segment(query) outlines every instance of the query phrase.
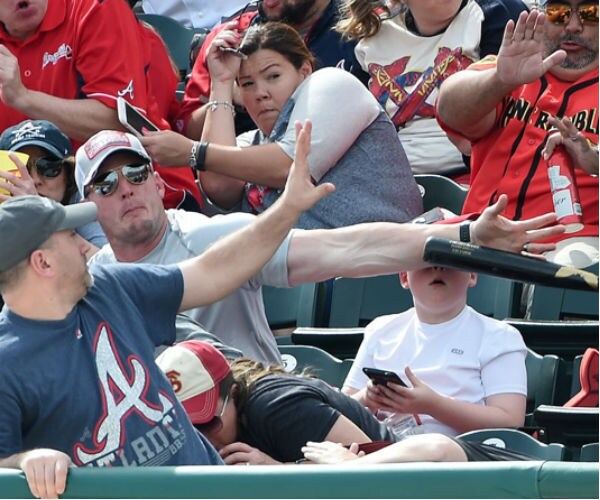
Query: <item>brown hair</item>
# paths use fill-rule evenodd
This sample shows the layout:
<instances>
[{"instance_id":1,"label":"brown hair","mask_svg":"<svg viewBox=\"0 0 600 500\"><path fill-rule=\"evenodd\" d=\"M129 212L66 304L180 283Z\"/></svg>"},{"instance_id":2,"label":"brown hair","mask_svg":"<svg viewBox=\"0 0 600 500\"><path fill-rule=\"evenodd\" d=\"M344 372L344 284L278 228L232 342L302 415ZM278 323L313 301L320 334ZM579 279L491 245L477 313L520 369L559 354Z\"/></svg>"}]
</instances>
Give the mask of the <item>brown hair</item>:
<instances>
[{"instance_id":1,"label":"brown hair","mask_svg":"<svg viewBox=\"0 0 600 500\"><path fill-rule=\"evenodd\" d=\"M75 156L68 156L62 160L63 166L65 170L65 175L66 181L65 192L60 204L66 205L70 204L72 197L77 190L77 187L75 181Z\"/></svg>"},{"instance_id":2,"label":"brown hair","mask_svg":"<svg viewBox=\"0 0 600 500\"><path fill-rule=\"evenodd\" d=\"M383 0L346 0L341 7L341 18L336 25L335 29L342 34L345 38L358 40L376 35L380 28L382 20L390 18L391 14L390 10Z\"/></svg>"},{"instance_id":3,"label":"brown hair","mask_svg":"<svg viewBox=\"0 0 600 500\"><path fill-rule=\"evenodd\" d=\"M300 69L303 63L308 61L314 69L315 62L315 58L306 45L296 30L286 24L278 22L268 22L266 23L249 27L244 36L240 45L239 50L243 53L248 56L262 49L266 49L274 51L280 54L288 60L296 69Z\"/></svg>"}]
</instances>

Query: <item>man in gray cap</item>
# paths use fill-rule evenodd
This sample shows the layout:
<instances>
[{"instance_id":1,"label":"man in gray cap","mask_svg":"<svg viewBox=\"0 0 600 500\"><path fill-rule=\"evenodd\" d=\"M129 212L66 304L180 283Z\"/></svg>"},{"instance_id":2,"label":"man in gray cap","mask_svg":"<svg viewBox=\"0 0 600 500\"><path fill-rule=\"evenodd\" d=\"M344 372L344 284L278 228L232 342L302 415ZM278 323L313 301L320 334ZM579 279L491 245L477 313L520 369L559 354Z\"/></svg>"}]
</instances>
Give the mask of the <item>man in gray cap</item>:
<instances>
[{"instance_id":1,"label":"man in gray cap","mask_svg":"<svg viewBox=\"0 0 600 500\"><path fill-rule=\"evenodd\" d=\"M243 284L266 263L301 213L333 190L332 184L313 187L307 166L298 159L279 204L243 229L218 242L203 255L172 266L144 266L126 265L97 267L89 274L84 253L89 245L73 229L94 219L97 207L91 203L64 206L39 196L22 196L0 204L0 291L6 303L0 315L0 467L22 468L34 496L55 498L64 491L68 466L132 466L206 464L223 463L213 448L191 425L167 380L154 362L154 346L175 340L175 317L178 311L218 300ZM305 159L310 143L310 133L299 132L298 155ZM143 179L139 172L122 184ZM117 175L130 175L124 165Z\"/></svg>"},{"instance_id":2,"label":"man in gray cap","mask_svg":"<svg viewBox=\"0 0 600 500\"><path fill-rule=\"evenodd\" d=\"M459 225L431 226L409 224L371 223L330 230L292 230L266 265L233 293L216 303L186 312L225 344L240 350L248 357L271 364L280 362L280 355L265 314L261 290L262 285L285 287L342 276L351 277L394 273L422 265L423 244L428 235L459 239ZM201 214L175 210L164 210L161 198L166 190L159 175L146 169L151 163L150 157L136 137L116 131L102 131L90 138L78 151L76 157L76 179L81 195L98 204L99 221L110 243L93 256L92 263L132 262L143 263L176 263L203 252L219 238L254 221L253 215L237 213L209 218ZM463 238L469 235L473 242L512 251L520 251L524 243L545 237L557 229L536 230L553 221L552 217L514 223L498 216L507 200L488 208L469 228L463 227ZM553 245L529 245L530 251L541 251ZM239 249L247 251L244 244Z\"/></svg>"}]
</instances>

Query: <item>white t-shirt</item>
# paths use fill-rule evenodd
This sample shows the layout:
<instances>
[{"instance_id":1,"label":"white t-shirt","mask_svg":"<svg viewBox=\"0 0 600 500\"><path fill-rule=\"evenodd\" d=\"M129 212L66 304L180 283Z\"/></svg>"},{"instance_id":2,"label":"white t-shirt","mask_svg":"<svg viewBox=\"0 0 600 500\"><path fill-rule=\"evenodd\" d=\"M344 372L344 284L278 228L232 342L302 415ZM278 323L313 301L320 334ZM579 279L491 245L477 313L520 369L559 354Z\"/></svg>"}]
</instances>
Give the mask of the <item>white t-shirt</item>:
<instances>
[{"instance_id":1,"label":"white t-shirt","mask_svg":"<svg viewBox=\"0 0 600 500\"><path fill-rule=\"evenodd\" d=\"M173 18L188 28L200 28L205 27L210 28L219 23L222 17L231 15L248 3L244 0L142 0L142 7L145 13L150 14L157 14Z\"/></svg>"},{"instance_id":2,"label":"white t-shirt","mask_svg":"<svg viewBox=\"0 0 600 500\"><path fill-rule=\"evenodd\" d=\"M484 316L468 306L452 320L439 324L426 324L417 319L414 307L400 314L383 316L375 319L366 327L364 339L343 385L359 390L366 386L368 379L362 372L363 366L395 371L410 386L404 371L408 365L416 376L438 393L462 401L482 405L489 396L506 393L527 394L527 381L525 363L526 347L518 330L504 322ZM454 429L427 415L420 415L425 432L437 432L452 436L459 434Z\"/></svg>"},{"instance_id":3,"label":"white t-shirt","mask_svg":"<svg viewBox=\"0 0 600 500\"><path fill-rule=\"evenodd\" d=\"M396 126L413 172L418 174L427 173L442 174L464 166L461 154L437 123L434 116L434 107L440 83L450 75L468 66L479 59L479 47L481 39L481 27L484 17L481 7L471 0L458 14L443 33L433 36L419 36L406 28L404 12L382 23L377 35L359 41L355 49L355 54L362 68L370 74L369 88L386 111Z\"/></svg>"}]
</instances>

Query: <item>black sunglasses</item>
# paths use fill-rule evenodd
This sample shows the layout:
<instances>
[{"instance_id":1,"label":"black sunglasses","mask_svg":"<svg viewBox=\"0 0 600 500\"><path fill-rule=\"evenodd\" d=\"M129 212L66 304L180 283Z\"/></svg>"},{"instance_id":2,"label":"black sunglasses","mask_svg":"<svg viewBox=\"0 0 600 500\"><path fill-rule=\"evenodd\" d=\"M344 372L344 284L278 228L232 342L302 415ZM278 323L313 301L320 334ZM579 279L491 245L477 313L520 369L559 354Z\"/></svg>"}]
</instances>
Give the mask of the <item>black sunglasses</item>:
<instances>
[{"instance_id":1,"label":"black sunglasses","mask_svg":"<svg viewBox=\"0 0 600 500\"><path fill-rule=\"evenodd\" d=\"M549 21L555 24L568 24L575 9L582 23L598 24L598 4L585 3L574 7L567 4L557 3L548 3L545 8L546 17L547 17Z\"/></svg>"},{"instance_id":2,"label":"black sunglasses","mask_svg":"<svg viewBox=\"0 0 600 500\"><path fill-rule=\"evenodd\" d=\"M30 172L34 166L38 174L38 175L49 178L56 178L60 174L62 170L64 165L64 161L59 159L48 157L41 157L34 160L29 159L26 166Z\"/></svg>"},{"instance_id":3,"label":"black sunglasses","mask_svg":"<svg viewBox=\"0 0 600 500\"><path fill-rule=\"evenodd\" d=\"M126 165L99 175L91 181L88 187L88 193L92 191L99 195L104 197L112 195L117 189L119 181L119 171L129 183L135 185L139 185L146 182L151 172L151 166L147 163L142 164Z\"/></svg>"}]
</instances>

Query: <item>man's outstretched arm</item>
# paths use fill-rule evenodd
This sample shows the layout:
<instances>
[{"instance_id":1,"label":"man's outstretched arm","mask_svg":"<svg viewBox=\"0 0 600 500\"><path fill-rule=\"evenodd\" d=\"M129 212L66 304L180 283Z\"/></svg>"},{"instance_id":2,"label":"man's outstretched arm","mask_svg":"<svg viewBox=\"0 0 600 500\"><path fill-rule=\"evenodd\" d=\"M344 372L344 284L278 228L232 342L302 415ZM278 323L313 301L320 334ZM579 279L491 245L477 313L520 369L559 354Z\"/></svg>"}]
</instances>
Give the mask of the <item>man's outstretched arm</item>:
<instances>
[{"instance_id":1,"label":"man's outstretched arm","mask_svg":"<svg viewBox=\"0 0 600 500\"><path fill-rule=\"evenodd\" d=\"M429 236L459 240L459 224L365 223L338 229L297 231L293 233L288 256L288 277L290 286L311 281L321 281L335 277L360 277L396 273L403 270L412 270L428 266L423 260L424 245ZM471 241L476 244L513 252L522 252L524 243L529 243L527 252L540 253L553 249L555 245L551 243L532 243L564 232L564 226L556 225L556 216L552 213L521 221L512 221L501 215L508 201L507 195L501 195L497 203L485 209L479 218L470 225Z\"/></svg>"}]
</instances>

